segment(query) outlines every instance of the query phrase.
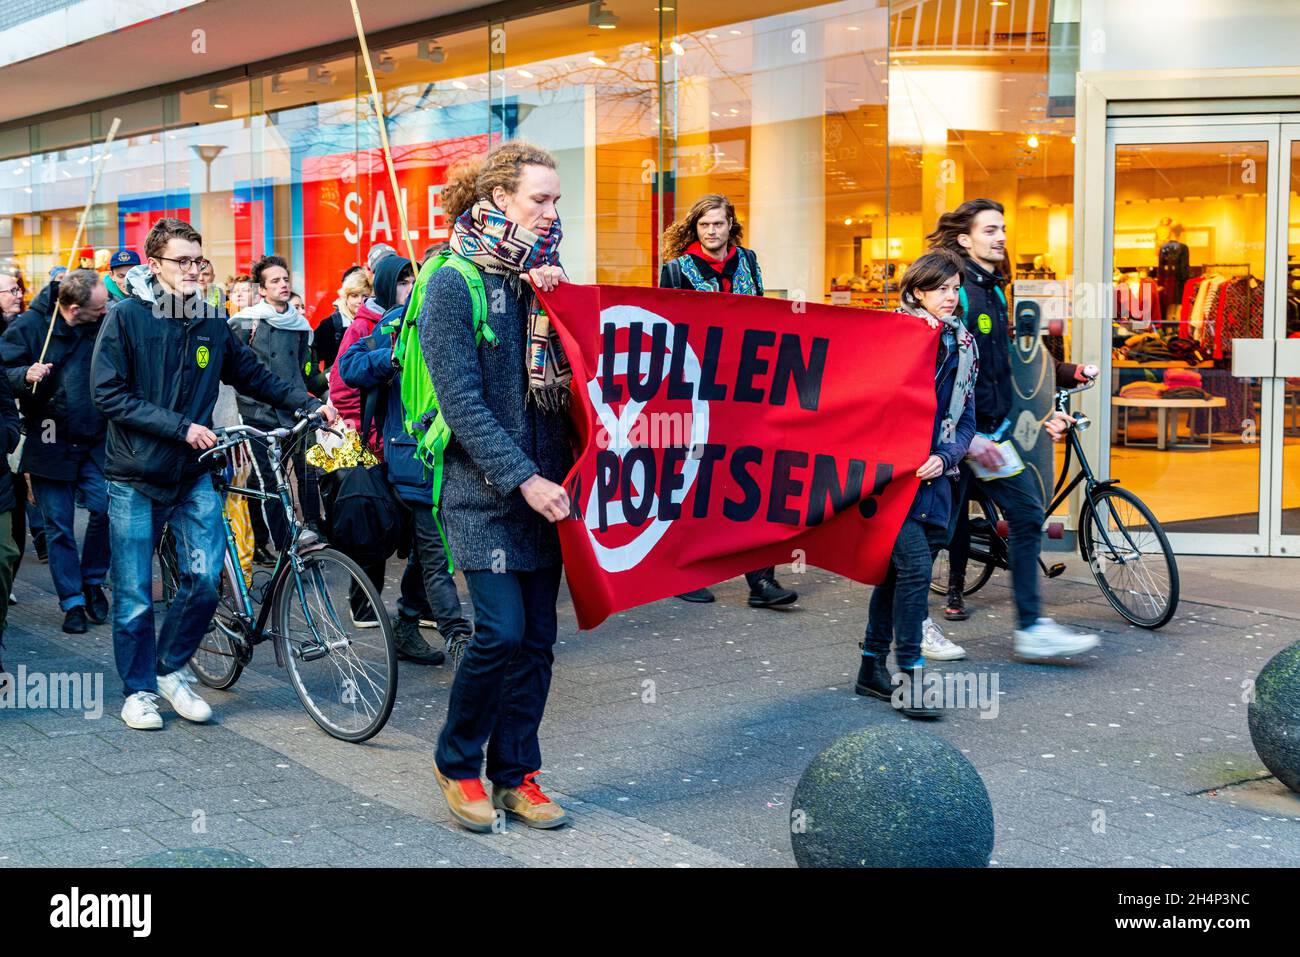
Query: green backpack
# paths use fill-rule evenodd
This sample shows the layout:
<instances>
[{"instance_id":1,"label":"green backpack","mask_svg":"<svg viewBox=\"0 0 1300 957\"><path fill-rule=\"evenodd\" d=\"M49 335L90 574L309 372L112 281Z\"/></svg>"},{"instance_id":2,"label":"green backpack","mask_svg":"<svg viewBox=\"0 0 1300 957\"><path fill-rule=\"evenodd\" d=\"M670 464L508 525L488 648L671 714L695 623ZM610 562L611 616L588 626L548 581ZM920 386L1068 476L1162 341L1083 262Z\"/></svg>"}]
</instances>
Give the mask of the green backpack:
<instances>
[{"instance_id":1,"label":"green backpack","mask_svg":"<svg viewBox=\"0 0 1300 957\"><path fill-rule=\"evenodd\" d=\"M448 571L454 571L452 556L440 516L440 495L445 452L453 433L441 411L432 381L421 351L418 322L425 294L433 274L445 266L455 269L465 280L471 299L476 346L486 343L494 348L499 341L487 322L487 300L481 273L469 260L451 251L444 251L425 262L421 269L406 311L401 321L394 346L394 356L402 371L400 393L406 432L416 439L416 456L432 474L432 511L448 560Z\"/></svg>"}]
</instances>

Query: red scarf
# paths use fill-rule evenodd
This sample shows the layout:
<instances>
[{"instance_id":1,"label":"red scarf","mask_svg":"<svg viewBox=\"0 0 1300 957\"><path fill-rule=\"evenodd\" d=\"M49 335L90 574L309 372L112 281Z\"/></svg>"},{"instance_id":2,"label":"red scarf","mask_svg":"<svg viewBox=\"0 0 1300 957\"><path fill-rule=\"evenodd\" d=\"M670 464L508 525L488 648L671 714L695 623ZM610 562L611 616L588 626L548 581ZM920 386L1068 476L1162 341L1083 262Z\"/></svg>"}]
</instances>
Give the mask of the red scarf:
<instances>
[{"instance_id":1,"label":"red scarf","mask_svg":"<svg viewBox=\"0 0 1300 957\"><path fill-rule=\"evenodd\" d=\"M688 246L685 252L693 257L699 262L708 266L717 273L721 292L731 292L731 277L734 272L734 268L728 270L728 266L737 255L737 247L733 244L729 244L727 256L720 260L716 259L705 251L698 239Z\"/></svg>"}]
</instances>

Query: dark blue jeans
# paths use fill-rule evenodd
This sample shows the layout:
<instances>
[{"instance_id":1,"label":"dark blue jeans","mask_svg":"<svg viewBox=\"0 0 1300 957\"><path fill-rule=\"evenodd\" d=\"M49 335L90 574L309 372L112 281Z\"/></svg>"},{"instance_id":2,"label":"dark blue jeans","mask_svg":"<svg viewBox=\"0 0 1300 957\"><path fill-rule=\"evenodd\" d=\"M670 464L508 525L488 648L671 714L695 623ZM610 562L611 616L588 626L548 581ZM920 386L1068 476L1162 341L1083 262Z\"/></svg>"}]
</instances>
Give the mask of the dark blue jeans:
<instances>
[{"instance_id":1,"label":"dark blue jeans","mask_svg":"<svg viewBox=\"0 0 1300 957\"><path fill-rule=\"evenodd\" d=\"M128 483L108 482L110 535L112 551L111 577L114 591L112 615L115 658L126 696L142 691L157 693L156 676L176 671L190 660L212 620L218 601L218 583L224 564L225 535L221 499L207 473L193 480L172 506L153 501ZM169 524L177 544L178 590L156 638L153 611L153 555L164 524Z\"/></svg>"},{"instance_id":2,"label":"dark blue jeans","mask_svg":"<svg viewBox=\"0 0 1300 957\"><path fill-rule=\"evenodd\" d=\"M924 662L921 654L922 626L928 610L928 593L934 557L947 541L946 527L928 525L910 517L904 521L894 545L889 569L884 580L874 589L871 597L863 654L887 657L892 640L895 645L896 662L899 669L908 670Z\"/></svg>"},{"instance_id":3,"label":"dark blue jeans","mask_svg":"<svg viewBox=\"0 0 1300 957\"><path fill-rule=\"evenodd\" d=\"M980 483L982 489L999 509L1009 526L1009 563L1019 629L1028 628L1036 622L1041 613L1039 560L1045 511L1038 481L1028 468L1014 476ZM969 545L969 529L966 503L971 483L980 482L963 464L949 550L952 573L949 580L953 585L964 581Z\"/></svg>"},{"instance_id":4,"label":"dark blue jeans","mask_svg":"<svg viewBox=\"0 0 1300 957\"><path fill-rule=\"evenodd\" d=\"M62 611L86 604L82 587L104 584L108 570L110 553L107 486L103 473L88 452L83 452L77 467L77 478L72 481L56 481L32 475L30 483L44 522L50 571ZM77 550L75 534L75 517L78 504L87 509L89 516L80 557Z\"/></svg>"},{"instance_id":5,"label":"dark blue jeans","mask_svg":"<svg viewBox=\"0 0 1300 957\"><path fill-rule=\"evenodd\" d=\"M475 633L457 671L450 696L447 720L437 741L436 764L444 775L454 780L478 777L487 744L487 777L496 785L513 788L541 766L538 732L549 691L557 629L556 608L562 565L531 572L466 571L465 576L475 611Z\"/></svg>"}]
</instances>

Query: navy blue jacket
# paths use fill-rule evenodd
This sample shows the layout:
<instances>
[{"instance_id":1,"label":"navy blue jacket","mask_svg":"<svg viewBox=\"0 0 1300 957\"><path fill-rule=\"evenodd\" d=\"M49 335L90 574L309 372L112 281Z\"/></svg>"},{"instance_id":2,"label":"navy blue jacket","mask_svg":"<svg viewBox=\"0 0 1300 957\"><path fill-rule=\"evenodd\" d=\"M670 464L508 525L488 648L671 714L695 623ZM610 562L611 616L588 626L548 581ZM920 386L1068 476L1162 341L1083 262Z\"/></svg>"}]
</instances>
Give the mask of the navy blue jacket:
<instances>
[{"instance_id":1,"label":"navy blue jacket","mask_svg":"<svg viewBox=\"0 0 1300 957\"><path fill-rule=\"evenodd\" d=\"M943 416L949 405L955 385L959 357L954 334L945 327L940 342L936 370L937 410L932 434L931 453L944 461L946 471L954 467L965 457L975 433L975 406L974 389L968 397L965 409L958 423L953 443L939 443L939 436ZM945 473L936 479L922 480L908 516L925 524L947 527L953 505L955 481Z\"/></svg>"},{"instance_id":2,"label":"navy blue jacket","mask_svg":"<svg viewBox=\"0 0 1300 957\"><path fill-rule=\"evenodd\" d=\"M404 427L404 413L401 401L401 373L393 364L393 352L398 324L407 307L400 305L386 312L371 334L357 341L336 360L340 376L346 384L362 390L386 389L386 414L382 433L384 457L388 478L399 498L406 503L428 507L432 505L431 477L421 461L416 457L416 439L407 433Z\"/></svg>"}]
</instances>

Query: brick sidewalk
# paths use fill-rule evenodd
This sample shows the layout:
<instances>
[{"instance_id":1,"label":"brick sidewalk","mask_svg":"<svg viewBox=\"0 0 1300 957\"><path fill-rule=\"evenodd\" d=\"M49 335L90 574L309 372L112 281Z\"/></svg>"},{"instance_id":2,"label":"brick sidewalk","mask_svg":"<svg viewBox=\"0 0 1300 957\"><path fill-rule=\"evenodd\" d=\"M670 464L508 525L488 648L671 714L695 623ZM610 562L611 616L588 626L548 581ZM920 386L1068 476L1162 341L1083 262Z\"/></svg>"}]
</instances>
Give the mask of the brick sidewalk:
<instances>
[{"instance_id":1,"label":"brick sidewalk","mask_svg":"<svg viewBox=\"0 0 1300 957\"><path fill-rule=\"evenodd\" d=\"M802 593L794 611L755 611L745 605L743 579L720 586L715 606L663 602L616 616L594 633L577 634L570 607L563 605L551 702L542 728L543 782L573 813L573 827L538 833L514 824L501 834L470 835L451 824L429 766L451 683L447 669L402 665L398 702L386 730L366 745L347 745L323 735L308 718L265 646L230 694L203 690L217 715L211 726L189 725L165 707L163 732L131 732L117 718L122 702L107 625L82 636L64 636L46 568L27 558L20 573L4 657L10 670L103 673L106 698L101 719L50 710L0 710L0 865L122 865L169 850L208 848L241 854L264 864L434 866L685 866L790 865L790 800L798 776L814 754L842 734L879 722L904 721L885 704L853 694L858 639L865 621L867 589L823 572L781 576ZM996 863L1037 866L1300 866L1300 801L1272 782L1209 792L1266 775L1250 744L1241 687L1274 652L1297 638L1294 619L1189 603L1170 626L1155 634L1124 626L1090 582L1061 579L1045 584L1049 615L1103 633L1100 651L1075 665L1030 666L1010 658L1010 598L1001 575L977 597L973 619L948 631L971 655L939 670L997 674L1000 693L994 721L963 710L930 727L967 753L988 786L997 822ZM1278 559L1274 569L1279 586L1294 566ZM397 563L390 563L387 596L396 595Z\"/></svg>"}]
</instances>

